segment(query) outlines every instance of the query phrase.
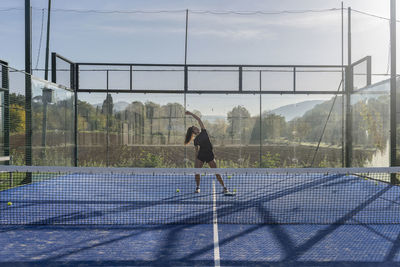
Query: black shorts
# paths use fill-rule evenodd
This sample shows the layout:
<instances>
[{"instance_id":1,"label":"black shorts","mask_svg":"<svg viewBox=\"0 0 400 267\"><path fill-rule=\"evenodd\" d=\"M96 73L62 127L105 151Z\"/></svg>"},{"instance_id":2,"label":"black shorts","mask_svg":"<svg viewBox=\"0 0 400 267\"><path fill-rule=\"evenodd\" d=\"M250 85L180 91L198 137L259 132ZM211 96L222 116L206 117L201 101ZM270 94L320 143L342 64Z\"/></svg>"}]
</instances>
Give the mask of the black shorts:
<instances>
[{"instance_id":1,"label":"black shorts","mask_svg":"<svg viewBox=\"0 0 400 267\"><path fill-rule=\"evenodd\" d=\"M211 151L210 153L203 154L199 154L197 157L198 159L204 163L205 162L207 163L213 161L214 159L214 155Z\"/></svg>"}]
</instances>

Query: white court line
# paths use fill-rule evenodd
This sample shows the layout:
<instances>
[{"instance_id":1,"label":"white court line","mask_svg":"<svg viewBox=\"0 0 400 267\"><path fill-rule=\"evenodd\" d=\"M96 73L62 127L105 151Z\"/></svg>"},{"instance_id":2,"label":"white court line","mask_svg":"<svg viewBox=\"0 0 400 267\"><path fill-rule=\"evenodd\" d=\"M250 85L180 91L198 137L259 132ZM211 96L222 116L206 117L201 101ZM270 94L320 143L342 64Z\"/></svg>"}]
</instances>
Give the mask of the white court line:
<instances>
[{"instance_id":1,"label":"white court line","mask_svg":"<svg viewBox=\"0 0 400 267\"><path fill-rule=\"evenodd\" d=\"M217 215L216 200L215 181L214 179L213 182L213 229L214 249L214 255L215 267L220 267L220 256L219 245L218 228Z\"/></svg>"}]
</instances>

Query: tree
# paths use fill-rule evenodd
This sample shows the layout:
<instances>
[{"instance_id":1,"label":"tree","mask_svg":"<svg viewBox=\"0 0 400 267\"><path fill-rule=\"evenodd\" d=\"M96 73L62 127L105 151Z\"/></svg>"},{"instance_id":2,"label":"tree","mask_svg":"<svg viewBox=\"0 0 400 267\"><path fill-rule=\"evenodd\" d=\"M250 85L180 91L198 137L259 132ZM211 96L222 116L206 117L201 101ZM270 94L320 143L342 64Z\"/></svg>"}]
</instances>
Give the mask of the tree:
<instances>
[{"instance_id":1,"label":"tree","mask_svg":"<svg viewBox=\"0 0 400 267\"><path fill-rule=\"evenodd\" d=\"M153 120L155 117L156 115L158 118L159 114L160 105L157 104L153 102L146 102L145 105L146 113L146 117L149 121L150 140L150 144L153 144L153 124Z\"/></svg>"},{"instance_id":2,"label":"tree","mask_svg":"<svg viewBox=\"0 0 400 267\"><path fill-rule=\"evenodd\" d=\"M261 140L265 140L267 139L271 140L275 140L285 136L287 124L283 116L272 113L267 113L265 112L262 117L261 128L260 127L260 118L259 116L255 118L255 123L251 133L251 137L250 142L257 145L260 141L260 133L261 135Z\"/></svg>"},{"instance_id":3,"label":"tree","mask_svg":"<svg viewBox=\"0 0 400 267\"><path fill-rule=\"evenodd\" d=\"M167 140L168 144L175 143L180 143L181 141L181 133L184 132L183 125L184 127L183 119L184 121L184 107L179 103L169 103L166 105L161 107L162 116L164 117L166 122L167 136Z\"/></svg>"},{"instance_id":4,"label":"tree","mask_svg":"<svg viewBox=\"0 0 400 267\"><path fill-rule=\"evenodd\" d=\"M240 144L250 139L250 132L255 123L250 120L251 117L249 111L245 107L241 106L236 106L227 114L228 120L228 134L231 139L232 144L237 140Z\"/></svg>"},{"instance_id":5,"label":"tree","mask_svg":"<svg viewBox=\"0 0 400 267\"><path fill-rule=\"evenodd\" d=\"M342 123L341 119L342 115L342 104L343 98L338 96L329 118L327 126L323 133L323 129L334 101L334 97L329 100L315 106L310 110L309 110L301 117L296 118L288 122L288 130L286 131L286 135L289 140L299 141L318 142L322 134L323 137L323 142L326 143L340 145L342 138L341 130L342 128Z\"/></svg>"},{"instance_id":6,"label":"tree","mask_svg":"<svg viewBox=\"0 0 400 267\"><path fill-rule=\"evenodd\" d=\"M114 107L113 103L113 99L111 94L107 94L107 96L105 100L103 101L101 113L105 115L109 114L110 115L114 114L113 113L113 107Z\"/></svg>"},{"instance_id":7,"label":"tree","mask_svg":"<svg viewBox=\"0 0 400 267\"><path fill-rule=\"evenodd\" d=\"M126 114L128 118L128 124L130 124L130 128L133 129L133 143L137 144L138 143L144 144L144 131L145 111L145 107L143 103L139 101L134 101L126 108L127 112Z\"/></svg>"},{"instance_id":8,"label":"tree","mask_svg":"<svg viewBox=\"0 0 400 267\"><path fill-rule=\"evenodd\" d=\"M224 145L225 140L226 136L226 133L228 126L225 120L223 119L217 119L215 122L211 123L208 120L204 121L205 126L209 132L209 136L213 144L219 144Z\"/></svg>"},{"instance_id":9,"label":"tree","mask_svg":"<svg viewBox=\"0 0 400 267\"><path fill-rule=\"evenodd\" d=\"M389 116L389 111L388 107L390 98L387 96L381 96L377 97L373 97L363 98L353 105L353 143L366 147L378 149L382 151L385 149L389 135L389 120L387 119Z\"/></svg>"},{"instance_id":10,"label":"tree","mask_svg":"<svg viewBox=\"0 0 400 267\"><path fill-rule=\"evenodd\" d=\"M25 106L25 96L20 94L12 93L9 95L10 99L10 104L13 104L23 107Z\"/></svg>"},{"instance_id":11,"label":"tree","mask_svg":"<svg viewBox=\"0 0 400 267\"><path fill-rule=\"evenodd\" d=\"M25 112L24 108L17 104L11 104L10 107L10 132L13 133L24 133L25 131Z\"/></svg>"}]
</instances>

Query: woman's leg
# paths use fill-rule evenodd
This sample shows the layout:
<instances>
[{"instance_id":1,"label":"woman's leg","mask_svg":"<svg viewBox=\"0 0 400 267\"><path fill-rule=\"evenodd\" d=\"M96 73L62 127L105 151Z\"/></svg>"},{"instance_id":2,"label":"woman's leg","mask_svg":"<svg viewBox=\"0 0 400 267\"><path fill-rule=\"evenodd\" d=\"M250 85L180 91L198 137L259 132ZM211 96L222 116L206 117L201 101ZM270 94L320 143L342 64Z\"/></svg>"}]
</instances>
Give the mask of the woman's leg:
<instances>
[{"instance_id":1,"label":"woman's leg","mask_svg":"<svg viewBox=\"0 0 400 267\"><path fill-rule=\"evenodd\" d=\"M221 185L221 186L225 188L224 182L220 174L216 174L216 177L218 181ZM211 168L217 168L217 166L215 160L211 160L213 161L208 162L208 164L210 167Z\"/></svg>"},{"instance_id":2,"label":"woman's leg","mask_svg":"<svg viewBox=\"0 0 400 267\"><path fill-rule=\"evenodd\" d=\"M196 158L195 161L195 168L202 168L204 163L205 162L203 162ZM200 186L200 174L195 174L196 187L199 188Z\"/></svg>"}]
</instances>

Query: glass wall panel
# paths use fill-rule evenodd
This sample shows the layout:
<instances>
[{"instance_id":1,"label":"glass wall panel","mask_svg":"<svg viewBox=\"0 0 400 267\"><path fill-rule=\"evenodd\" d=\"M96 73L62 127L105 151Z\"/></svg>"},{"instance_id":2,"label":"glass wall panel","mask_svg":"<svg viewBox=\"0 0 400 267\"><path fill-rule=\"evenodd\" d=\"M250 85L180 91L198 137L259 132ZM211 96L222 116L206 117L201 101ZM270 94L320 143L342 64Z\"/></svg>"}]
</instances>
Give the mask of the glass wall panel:
<instances>
[{"instance_id":1,"label":"glass wall panel","mask_svg":"<svg viewBox=\"0 0 400 267\"><path fill-rule=\"evenodd\" d=\"M124 95L112 94L114 105L112 117L116 125L111 126L110 136L111 135L109 151L111 156L110 165L115 166L156 167L185 167L184 138L185 131L184 118L184 96L180 94L178 95L154 94L134 94Z\"/></svg>"},{"instance_id":2,"label":"glass wall panel","mask_svg":"<svg viewBox=\"0 0 400 267\"><path fill-rule=\"evenodd\" d=\"M339 94L336 99L334 95L262 95L262 121L258 119L259 129L262 141L261 156L261 167L340 167L342 164L342 98Z\"/></svg>"},{"instance_id":3,"label":"glass wall panel","mask_svg":"<svg viewBox=\"0 0 400 267\"><path fill-rule=\"evenodd\" d=\"M96 98L91 96L94 94L79 93L79 164L83 166L96 165L128 167L185 167L185 149L183 144L185 132L184 117L184 95L146 94L96 94Z\"/></svg>"},{"instance_id":4,"label":"glass wall panel","mask_svg":"<svg viewBox=\"0 0 400 267\"><path fill-rule=\"evenodd\" d=\"M10 68L9 73L10 111L10 155L12 156L14 165L25 165L25 79L26 75L23 73Z\"/></svg>"},{"instance_id":5,"label":"glass wall panel","mask_svg":"<svg viewBox=\"0 0 400 267\"><path fill-rule=\"evenodd\" d=\"M255 123L260 112L260 95L205 95L187 95L187 109L199 115L204 123L209 135L211 141L213 145L215 157L218 167L258 167L260 149L259 142L259 137ZM189 147L188 157L192 165L195 160L193 143ZM188 126L194 125L198 127L198 123L188 116L186 118Z\"/></svg>"},{"instance_id":6,"label":"glass wall panel","mask_svg":"<svg viewBox=\"0 0 400 267\"><path fill-rule=\"evenodd\" d=\"M106 166L107 164L107 121L107 104L106 99L107 95L104 93L89 94L91 93L78 93L78 144L78 164L81 166Z\"/></svg>"},{"instance_id":7,"label":"glass wall panel","mask_svg":"<svg viewBox=\"0 0 400 267\"><path fill-rule=\"evenodd\" d=\"M357 166L385 167L389 166L390 152L390 146L389 142L390 138L390 86L389 79L359 90L351 95L353 137L353 149L352 166L359 167Z\"/></svg>"},{"instance_id":8,"label":"glass wall panel","mask_svg":"<svg viewBox=\"0 0 400 267\"><path fill-rule=\"evenodd\" d=\"M74 161L74 93L69 90L61 88L54 84L37 79L32 76L32 147L33 165L39 165L72 166Z\"/></svg>"}]
</instances>

